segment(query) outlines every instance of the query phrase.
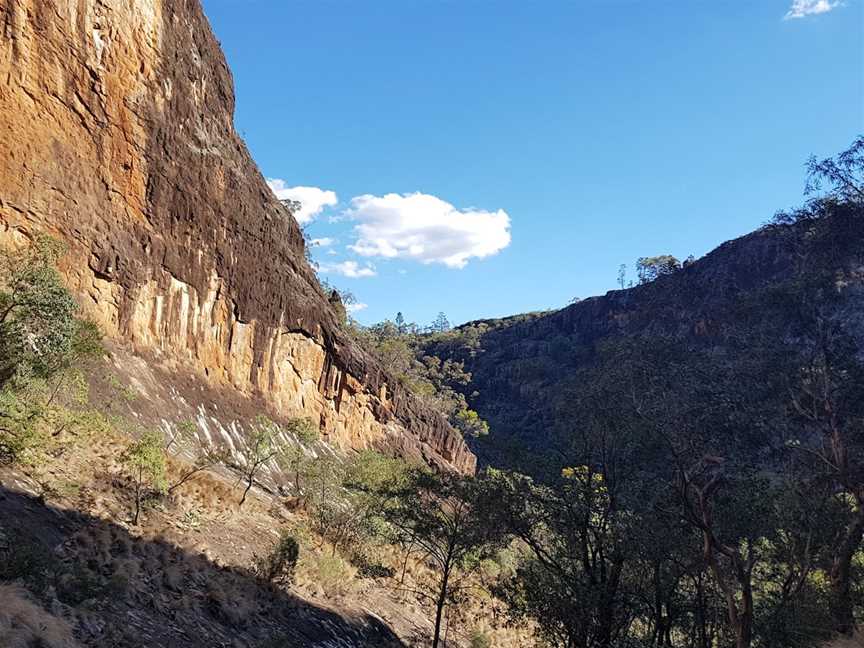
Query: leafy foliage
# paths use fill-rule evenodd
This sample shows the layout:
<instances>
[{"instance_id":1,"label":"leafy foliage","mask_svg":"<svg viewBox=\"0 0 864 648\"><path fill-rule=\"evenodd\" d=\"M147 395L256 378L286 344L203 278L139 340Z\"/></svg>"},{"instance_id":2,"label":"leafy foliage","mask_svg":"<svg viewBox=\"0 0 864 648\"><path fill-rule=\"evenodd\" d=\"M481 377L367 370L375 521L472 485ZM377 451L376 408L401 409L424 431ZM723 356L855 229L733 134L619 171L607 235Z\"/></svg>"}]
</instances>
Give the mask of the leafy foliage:
<instances>
[{"instance_id":1,"label":"leafy foliage","mask_svg":"<svg viewBox=\"0 0 864 648\"><path fill-rule=\"evenodd\" d=\"M822 192L797 211L779 215L770 227L789 253L786 276L776 276L767 287L728 295L729 316L693 336L670 327L599 337L583 346L564 380L552 381L536 347L560 363L572 338L534 340L514 343L527 357L508 358L494 380L545 399L549 410L541 425L525 416L524 428L544 439L522 462L536 477L489 469L478 483L483 496L473 510L517 549L516 571L500 576L494 587L514 620L532 619L549 644L585 648L620 646L803 648L819 644L836 634L850 635L864 617L864 549L864 347L860 315L860 268L864 258L864 141L858 139L850 151L832 160L811 161L809 188ZM675 259L647 259L639 278L648 282L678 269ZM438 344L442 358L466 358L468 352ZM486 329L478 353L490 353Z\"/></svg>"},{"instance_id":2,"label":"leafy foliage","mask_svg":"<svg viewBox=\"0 0 864 648\"><path fill-rule=\"evenodd\" d=\"M167 486L166 477L166 456L164 446L164 439L161 433L157 431L145 431L140 438L127 448L123 460L128 469L134 484L134 505L133 524L138 523L144 495L148 488L159 493L166 491Z\"/></svg>"},{"instance_id":3,"label":"leafy foliage","mask_svg":"<svg viewBox=\"0 0 864 648\"><path fill-rule=\"evenodd\" d=\"M653 281L662 276L674 273L681 268L681 264L678 259L671 255L661 255L652 257L640 257L637 261L636 268L640 285ZM621 281L623 284L623 277Z\"/></svg>"},{"instance_id":4,"label":"leafy foliage","mask_svg":"<svg viewBox=\"0 0 864 648\"><path fill-rule=\"evenodd\" d=\"M819 160L814 156L809 159L807 165L807 182L805 188L805 194L809 195L821 192L827 183L827 194L838 202L857 203L864 201L864 136L858 136L849 148L835 157Z\"/></svg>"},{"instance_id":5,"label":"leafy foliage","mask_svg":"<svg viewBox=\"0 0 864 648\"><path fill-rule=\"evenodd\" d=\"M296 439L296 443L290 444L275 455L278 464L293 476L295 492L302 493L302 481L309 465L310 459L305 446L310 444L318 439L318 430L311 418L291 418L284 426L284 431Z\"/></svg>"},{"instance_id":6,"label":"leafy foliage","mask_svg":"<svg viewBox=\"0 0 864 648\"><path fill-rule=\"evenodd\" d=\"M244 504L253 485L255 478L261 469L270 461L279 455L280 451L278 443L279 426L274 422L265 416L259 415L256 419L252 432L246 440L244 446L240 449L242 463L239 467L242 471L241 479L246 481L246 485L239 503L239 507Z\"/></svg>"},{"instance_id":7,"label":"leafy foliage","mask_svg":"<svg viewBox=\"0 0 864 648\"><path fill-rule=\"evenodd\" d=\"M438 327L438 333L419 333L416 325L404 324L404 317L402 325L388 320L367 328L355 327L355 335L363 346L372 352L389 371L425 403L445 416L451 424L465 435L475 437L486 435L489 431L488 424L469 406L467 398L463 391L470 382L472 376L464 369L464 362L447 359L442 361L439 356L427 350L436 345L464 338L466 345L476 344L478 337L472 329L467 333L451 330L449 325Z\"/></svg>"},{"instance_id":8,"label":"leafy foliage","mask_svg":"<svg viewBox=\"0 0 864 648\"><path fill-rule=\"evenodd\" d=\"M291 584L300 554L300 544L294 536L283 530L280 534L279 539L271 552L263 557L255 557L253 561L256 573L270 583L284 583Z\"/></svg>"},{"instance_id":9,"label":"leafy foliage","mask_svg":"<svg viewBox=\"0 0 864 648\"><path fill-rule=\"evenodd\" d=\"M94 324L77 318L78 308L70 293L65 287L55 266L63 251L63 246L53 239L40 236L30 246L18 251L5 250L0 255L0 455L5 461L16 462L29 457L60 431L75 424L73 417L60 406L59 398L65 387L84 392L86 385L78 370L85 360L101 353L101 335Z\"/></svg>"},{"instance_id":10,"label":"leafy foliage","mask_svg":"<svg viewBox=\"0 0 864 648\"><path fill-rule=\"evenodd\" d=\"M392 490L388 505L382 513L395 533L395 539L420 551L435 569L435 579L424 588L414 592L435 607L435 621L432 647L437 648L440 643L444 609L449 604L458 602L471 586L468 575L479 568L483 559L496 545L496 536L475 512L478 492L473 480L449 474L435 475L422 470L412 470L400 486Z\"/></svg>"}]
</instances>

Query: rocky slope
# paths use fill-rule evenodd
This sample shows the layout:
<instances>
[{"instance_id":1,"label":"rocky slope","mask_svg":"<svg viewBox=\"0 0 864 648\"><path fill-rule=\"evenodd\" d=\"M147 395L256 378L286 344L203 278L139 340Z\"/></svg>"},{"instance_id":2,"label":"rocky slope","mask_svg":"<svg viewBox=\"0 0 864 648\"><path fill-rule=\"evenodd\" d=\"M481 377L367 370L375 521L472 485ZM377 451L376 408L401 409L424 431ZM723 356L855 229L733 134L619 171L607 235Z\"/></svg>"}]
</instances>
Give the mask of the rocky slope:
<instances>
[{"instance_id":1,"label":"rocky slope","mask_svg":"<svg viewBox=\"0 0 864 648\"><path fill-rule=\"evenodd\" d=\"M597 351L604 343L618 339L671 338L684 348L711 348L727 354L726 339L742 326L742 304L746 301L759 321L777 323L777 336L788 317L776 304L762 303L768 288L792 295L799 280L822 273L833 278L839 300L829 306L864 348L864 235L859 215L850 228L825 246L826 253L818 257L801 245L809 239L804 227L787 226L765 228L725 244L677 272L647 284L584 300L557 311L472 322L461 327L462 338L472 340L472 344L438 344L427 351L464 361L473 378L465 393L477 392L471 404L489 423L493 433L472 443L481 462L533 471L551 446L566 438L578 424L567 400L580 387L581 371L599 361Z\"/></svg>"},{"instance_id":2,"label":"rocky slope","mask_svg":"<svg viewBox=\"0 0 864 648\"><path fill-rule=\"evenodd\" d=\"M263 407L275 417L304 415L319 421L325 440L342 448L383 447L399 454L467 472L474 470L474 455L441 417L422 407L345 335L304 258L302 235L295 221L273 196L233 127L234 100L231 74L197 0L1 0L0 15L0 243L18 243L43 230L70 244L64 271L86 312L114 342L115 364L124 367L126 380L148 380L154 371L171 387L172 376L183 375L186 395L176 399L197 413L233 397L219 413L217 430L237 429L233 422ZM159 414L172 418L170 398ZM144 358L144 378L135 371L139 358Z\"/></svg>"}]
</instances>

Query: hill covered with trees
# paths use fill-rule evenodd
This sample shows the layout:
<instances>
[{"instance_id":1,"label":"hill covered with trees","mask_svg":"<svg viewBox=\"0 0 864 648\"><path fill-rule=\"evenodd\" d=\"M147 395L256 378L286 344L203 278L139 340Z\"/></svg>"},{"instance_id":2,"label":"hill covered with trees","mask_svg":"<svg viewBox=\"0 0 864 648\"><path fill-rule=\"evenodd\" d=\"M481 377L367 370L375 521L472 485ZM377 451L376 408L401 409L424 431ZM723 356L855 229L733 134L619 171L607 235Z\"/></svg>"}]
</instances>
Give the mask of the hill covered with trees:
<instances>
[{"instance_id":1,"label":"hill covered with trees","mask_svg":"<svg viewBox=\"0 0 864 648\"><path fill-rule=\"evenodd\" d=\"M667 254L638 260L639 285L610 292L555 311L473 322L457 328L419 329L400 318L361 330L358 335L415 391L447 394L442 412L452 417L470 416L477 424L466 437L483 464L472 494L470 522L498 532L497 540L517 548L517 570L492 586L515 620L533 622L551 646L805 646L852 632L864 609L864 293L864 139L836 158L808 162L808 201L798 211L779 213L759 231L725 244L702 259L682 263Z\"/></svg>"},{"instance_id":2,"label":"hill covered with trees","mask_svg":"<svg viewBox=\"0 0 864 648\"><path fill-rule=\"evenodd\" d=\"M573 648L807 648L829 641L854 642L864 610L864 138L835 158L808 163L808 202L696 261L657 254L640 258L635 287L619 274L620 289L555 311L478 321L453 329L442 312L430 327L418 328L401 317L368 328L350 325L344 300L315 276L292 202L280 205L235 130L232 77L198 0L81 3L70 0L14 0L0 4L4 49L0 170L0 646L160 646L521 648L533 644Z\"/></svg>"},{"instance_id":3,"label":"hill covered with trees","mask_svg":"<svg viewBox=\"0 0 864 648\"><path fill-rule=\"evenodd\" d=\"M655 274L639 285L576 303L560 311L494 321L472 322L446 335L429 338L423 352L460 365L472 376L463 389L470 404L489 425L491 434L472 440L493 495L483 513L496 528L506 529L529 551L504 594L516 616L533 618L554 646L810 646L837 633L850 633L864 610L864 297L864 139L836 158L808 163L810 199L797 211L778 214L759 231L725 244L702 259Z\"/></svg>"}]
</instances>

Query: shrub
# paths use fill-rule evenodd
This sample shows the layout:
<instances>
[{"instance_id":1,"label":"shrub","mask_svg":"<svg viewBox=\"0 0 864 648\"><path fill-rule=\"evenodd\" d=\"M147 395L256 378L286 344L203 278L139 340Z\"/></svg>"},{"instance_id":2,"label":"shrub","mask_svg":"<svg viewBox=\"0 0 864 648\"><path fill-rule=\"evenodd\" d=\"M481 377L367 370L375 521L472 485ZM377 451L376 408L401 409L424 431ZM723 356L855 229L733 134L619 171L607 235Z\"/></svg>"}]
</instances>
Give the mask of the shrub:
<instances>
[{"instance_id":1,"label":"shrub","mask_svg":"<svg viewBox=\"0 0 864 648\"><path fill-rule=\"evenodd\" d=\"M290 444L279 452L276 458L281 468L289 472L292 476L295 492L299 495L302 491L302 482L308 475L310 464L305 446L312 444L319 438L319 429L311 419L302 417L289 419L284 427L284 431L294 436L298 442Z\"/></svg>"},{"instance_id":2,"label":"shrub","mask_svg":"<svg viewBox=\"0 0 864 648\"><path fill-rule=\"evenodd\" d=\"M375 494L390 488L404 480L407 470L407 465L403 460L387 457L380 453L372 450L363 450L347 465L344 481L344 485L350 489L366 493Z\"/></svg>"},{"instance_id":3,"label":"shrub","mask_svg":"<svg viewBox=\"0 0 864 648\"><path fill-rule=\"evenodd\" d=\"M480 418L477 412L468 408L457 411L454 422L457 428L465 435L473 437L479 437L488 435L489 431L489 426L487 422Z\"/></svg>"},{"instance_id":4,"label":"shrub","mask_svg":"<svg viewBox=\"0 0 864 648\"><path fill-rule=\"evenodd\" d=\"M358 554L352 558L352 562L357 566L359 575L363 578L377 579L378 578L393 578L396 574L396 570L391 567L369 559L368 557L362 554Z\"/></svg>"},{"instance_id":5,"label":"shrub","mask_svg":"<svg viewBox=\"0 0 864 648\"><path fill-rule=\"evenodd\" d=\"M71 570L63 574L57 579L56 588L58 599L71 606L77 606L89 600L102 598L106 593L106 587L96 573L79 564L71 566Z\"/></svg>"},{"instance_id":6,"label":"shrub","mask_svg":"<svg viewBox=\"0 0 864 648\"><path fill-rule=\"evenodd\" d=\"M319 587L322 592L332 596L342 594L346 592L354 578L355 570L339 555L325 554L312 557L311 562L306 564L305 577L309 579L312 585Z\"/></svg>"},{"instance_id":7,"label":"shrub","mask_svg":"<svg viewBox=\"0 0 864 648\"><path fill-rule=\"evenodd\" d=\"M280 430L278 425L263 415L259 415L256 419L253 431L240 451L242 462L241 468L243 472L242 480L247 482L238 506L242 507L245 502L257 475L261 468L280 454L277 444Z\"/></svg>"},{"instance_id":8,"label":"shrub","mask_svg":"<svg viewBox=\"0 0 864 648\"><path fill-rule=\"evenodd\" d=\"M9 463L19 462L33 450L42 447L57 430L46 430L46 420L57 408L56 398L63 384L86 357L97 355L101 350L100 335L95 325L77 318L78 307L54 266L64 250L61 244L47 237L38 237L32 245L20 251L0 250L0 458Z\"/></svg>"},{"instance_id":9,"label":"shrub","mask_svg":"<svg viewBox=\"0 0 864 648\"><path fill-rule=\"evenodd\" d=\"M19 375L46 377L56 372L60 363L72 353L76 324L75 315L77 308L73 298L63 284L55 265L63 251L61 243L47 237L40 237L30 246L20 251L5 251L0 258L4 277L0 295L0 385Z\"/></svg>"},{"instance_id":10,"label":"shrub","mask_svg":"<svg viewBox=\"0 0 864 648\"><path fill-rule=\"evenodd\" d=\"M283 530L277 543L269 554L261 557L255 556L253 560L254 570L259 577L271 583L285 582L289 584L293 581L294 575L300 552L300 545L296 538Z\"/></svg>"},{"instance_id":11,"label":"shrub","mask_svg":"<svg viewBox=\"0 0 864 648\"><path fill-rule=\"evenodd\" d=\"M135 486L135 502L133 524L138 523L143 498L147 487L161 493L166 489L166 460L162 434L155 431L144 432L139 440L131 444L125 453L124 462L127 466Z\"/></svg>"},{"instance_id":12,"label":"shrub","mask_svg":"<svg viewBox=\"0 0 864 648\"><path fill-rule=\"evenodd\" d=\"M254 590L250 589L235 581L224 580L211 582L205 596L204 602L206 610L215 618L222 622L235 627L246 627L258 610L257 602Z\"/></svg>"}]
</instances>

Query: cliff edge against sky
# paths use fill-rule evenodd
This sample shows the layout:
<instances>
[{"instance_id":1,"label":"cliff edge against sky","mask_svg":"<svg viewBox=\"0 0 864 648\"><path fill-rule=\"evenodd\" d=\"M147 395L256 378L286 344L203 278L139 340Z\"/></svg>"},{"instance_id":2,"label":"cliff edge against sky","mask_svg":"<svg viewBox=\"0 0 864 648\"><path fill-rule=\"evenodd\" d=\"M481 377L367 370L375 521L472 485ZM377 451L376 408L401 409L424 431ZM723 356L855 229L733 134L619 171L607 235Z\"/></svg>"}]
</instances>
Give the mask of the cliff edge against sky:
<instances>
[{"instance_id":1,"label":"cliff edge against sky","mask_svg":"<svg viewBox=\"0 0 864 648\"><path fill-rule=\"evenodd\" d=\"M302 233L294 219L274 197L233 127L234 98L231 74L198 0L130 0L124 3L78 2L71 0L4 0L0 5L0 114L0 240L16 244L47 231L69 244L63 271L86 312L115 344L115 359L132 352L161 380L184 375L183 404L202 424L232 435L231 417L249 414L259 405L275 416L307 416L318 422L324 439L341 448L377 447L470 473L476 461L459 435L438 415L421 405L346 336L304 257ZM144 365L117 360L131 381L146 382L129 367ZM215 414L216 404L225 393L232 394L233 407ZM247 401L237 405L236 392Z\"/></svg>"}]
</instances>

